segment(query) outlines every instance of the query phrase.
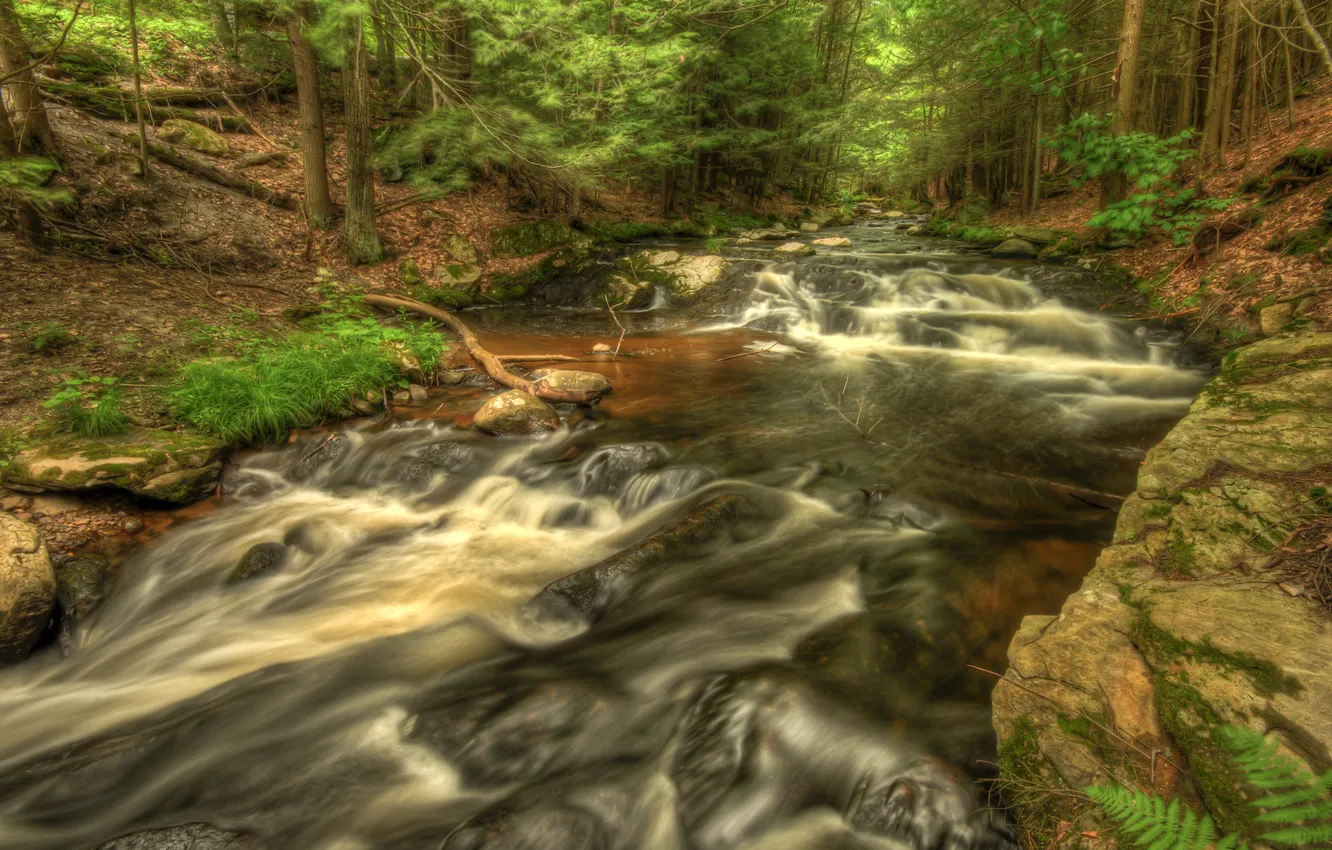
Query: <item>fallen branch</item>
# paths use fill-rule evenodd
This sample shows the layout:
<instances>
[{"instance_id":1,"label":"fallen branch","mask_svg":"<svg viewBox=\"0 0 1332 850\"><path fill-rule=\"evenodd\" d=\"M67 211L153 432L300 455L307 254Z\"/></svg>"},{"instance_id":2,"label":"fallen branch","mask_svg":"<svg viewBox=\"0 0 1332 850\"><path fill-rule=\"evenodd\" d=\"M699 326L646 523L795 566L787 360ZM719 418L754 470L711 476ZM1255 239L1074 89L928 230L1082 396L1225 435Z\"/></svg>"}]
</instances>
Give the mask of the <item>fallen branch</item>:
<instances>
[{"instance_id":1,"label":"fallen branch","mask_svg":"<svg viewBox=\"0 0 1332 850\"><path fill-rule=\"evenodd\" d=\"M528 355L496 355L496 359L505 362L589 362L590 358L581 358L565 355L552 355L530 354Z\"/></svg>"},{"instance_id":2,"label":"fallen branch","mask_svg":"<svg viewBox=\"0 0 1332 850\"><path fill-rule=\"evenodd\" d=\"M608 295L605 297L607 308L615 322L620 329L620 335L615 349L612 355L612 359L617 358L620 352L626 329L615 314L614 306L610 304ZM615 306L623 306L624 301L620 304Z\"/></svg>"},{"instance_id":3,"label":"fallen branch","mask_svg":"<svg viewBox=\"0 0 1332 850\"><path fill-rule=\"evenodd\" d=\"M371 294L364 296L364 303L391 310L406 310L424 315L440 322L458 334L468 352L481 366L488 376L503 386L524 391L544 400L588 405L600 400L600 393L586 390L558 389L522 378L508 371L501 360L483 347L471 329L454 315L433 306L407 298Z\"/></svg>"},{"instance_id":4,"label":"fallen branch","mask_svg":"<svg viewBox=\"0 0 1332 850\"><path fill-rule=\"evenodd\" d=\"M775 341L766 348L757 350L751 350L718 358L716 362L721 362L744 357L769 352L784 341L784 336Z\"/></svg>"},{"instance_id":5,"label":"fallen branch","mask_svg":"<svg viewBox=\"0 0 1332 850\"><path fill-rule=\"evenodd\" d=\"M160 144L148 142L148 150L155 158L178 169L242 193L250 197L277 207L287 209L297 209L297 204L289 194L271 189L261 184L222 170ZM122 136L128 140L137 143L137 137Z\"/></svg>"},{"instance_id":6,"label":"fallen branch","mask_svg":"<svg viewBox=\"0 0 1332 850\"><path fill-rule=\"evenodd\" d=\"M134 99L132 93L115 88L92 87L42 80L39 85L58 100L103 118L127 122L134 120ZM147 123L159 125L170 119L181 119L196 122L223 132L251 132L253 128L250 121L242 115L204 114L185 107L153 102L150 94L145 97L144 117Z\"/></svg>"}]
</instances>

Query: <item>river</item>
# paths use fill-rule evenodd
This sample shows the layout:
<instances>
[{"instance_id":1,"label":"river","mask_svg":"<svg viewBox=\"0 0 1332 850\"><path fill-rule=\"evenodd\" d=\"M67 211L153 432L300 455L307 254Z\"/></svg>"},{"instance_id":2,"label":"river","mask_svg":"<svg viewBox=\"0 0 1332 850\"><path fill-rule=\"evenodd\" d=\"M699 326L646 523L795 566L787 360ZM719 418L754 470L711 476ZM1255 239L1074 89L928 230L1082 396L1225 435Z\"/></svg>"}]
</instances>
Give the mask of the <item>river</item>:
<instances>
[{"instance_id":1,"label":"river","mask_svg":"<svg viewBox=\"0 0 1332 850\"><path fill-rule=\"evenodd\" d=\"M80 631L68 658L51 648L0 676L0 845L10 850L94 848L125 832L197 822L252 836L252 845L284 850L400 850L432 848L1001 848L1015 840L996 796L986 791L995 758L985 669L1003 671L1005 647L1023 614L1055 611L1096 559L1144 451L1184 413L1204 374L1180 363L1178 337L1095 309L1115 294L1077 268L999 261L946 242L906 236L899 227L845 227L853 247L781 262L762 244L736 253L755 269L736 295L710 310L619 312L627 329L620 358L587 366L608 375L616 390L596 411L566 411L568 426L549 439L488 439L463 426L489 390L446 390L388 422L354 424L240 458L215 509L178 523L126 562L110 599ZM468 314L492 351L581 354L620 335L606 311L507 310ZM655 562L598 586L591 605L554 607L541 589L722 503L725 515L659 549ZM228 586L234 566L256 544L282 544L283 568L260 579ZM232 847L177 837L128 847Z\"/></svg>"}]
</instances>

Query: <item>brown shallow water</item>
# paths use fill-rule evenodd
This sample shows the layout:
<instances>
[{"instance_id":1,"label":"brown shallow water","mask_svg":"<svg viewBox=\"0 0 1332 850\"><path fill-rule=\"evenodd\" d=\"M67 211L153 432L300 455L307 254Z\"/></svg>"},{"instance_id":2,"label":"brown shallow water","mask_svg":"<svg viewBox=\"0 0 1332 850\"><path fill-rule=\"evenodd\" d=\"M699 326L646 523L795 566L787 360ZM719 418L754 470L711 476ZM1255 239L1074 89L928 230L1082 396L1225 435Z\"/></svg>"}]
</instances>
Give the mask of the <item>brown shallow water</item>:
<instances>
[{"instance_id":1,"label":"brown shallow water","mask_svg":"<svg viewBox=\"0 0 1332 850\"><path fill-rule=\"evenodd\" d=\"M109 601L80 632L68 659L53 651L0 675L0 846L18 848L91 847L127 831L202 820L283 848L636 848L1009 847L999 800L990 809L973 783L994 759L987 703L991 680L968 665L1001 670L1007 641L1024 614L1053 612L1091 566L1145 449L1182 413L1201 377L1175 365L1174 343L1077 307L1105 299L1077 274L939 253L939 244L857 227L854 250L761 268L721 307L621 314L628 329L619 358L557 365L603 372L616 389L596 410L562 409L567 428L544 440L499 440L465 429L491 389L443 388L383 421L355 423L238 458L221 497L150 523ZM583 355L620 334L606 311L486 310L468 316L494 353ZM720 498L739 506L724 524L663 550L664 558L603 585L587 614L530 604L546 585L629 549ZM227 576L258 547L279 560L264 578L230 585Z\"/></svg>"}]
</instances>

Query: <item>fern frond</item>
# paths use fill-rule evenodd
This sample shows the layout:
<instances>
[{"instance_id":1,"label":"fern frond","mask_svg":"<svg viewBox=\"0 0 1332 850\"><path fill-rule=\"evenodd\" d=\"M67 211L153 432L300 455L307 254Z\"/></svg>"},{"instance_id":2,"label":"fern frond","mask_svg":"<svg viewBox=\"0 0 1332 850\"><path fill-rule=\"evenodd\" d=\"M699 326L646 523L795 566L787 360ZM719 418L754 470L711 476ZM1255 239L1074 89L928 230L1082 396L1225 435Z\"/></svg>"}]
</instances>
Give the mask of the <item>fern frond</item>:
<instances>
[{"instance_id":1,"label":"fern frond","mask_svg":"<svg viewBox=\"0 0 1332 850\"><path fill-rule=\"evenodd\" d=\"M1320 824L1306 827L1293 827L1264 834L1263 839L1270 842L1306 848L1321 844L1332 842L1332 824Z\"/></svg>"},{"instance_id":2,"label":"fern frond","mask_svg":"<svg viewBox=\"0 0 1332 850\"><path fill-rule=\"evenodd\" d=\"M1091 786L1084 790L1110 818L1118 823L1118 827L1126 836L1135 837L1134 843L1150 850L1245 850L1237 836L1229 836L1217 843L1215 825L1210 815L1199 816L1175 800L1167 804L1161 797L1119 786Z\"/></svg>"},{"instance_id":3,"label":"fern frond","mask_svg":"<svg viewBox=\"0 0 1332 850\"><path fill-rule=\"evenodd\" d=\"M1332 800L1324 800L1323 802L1275 809L1257 816L1255 820L1268 823L1292 823L1303 820L1316 819L1332 819Z\"/></svg>"}]
</instances>

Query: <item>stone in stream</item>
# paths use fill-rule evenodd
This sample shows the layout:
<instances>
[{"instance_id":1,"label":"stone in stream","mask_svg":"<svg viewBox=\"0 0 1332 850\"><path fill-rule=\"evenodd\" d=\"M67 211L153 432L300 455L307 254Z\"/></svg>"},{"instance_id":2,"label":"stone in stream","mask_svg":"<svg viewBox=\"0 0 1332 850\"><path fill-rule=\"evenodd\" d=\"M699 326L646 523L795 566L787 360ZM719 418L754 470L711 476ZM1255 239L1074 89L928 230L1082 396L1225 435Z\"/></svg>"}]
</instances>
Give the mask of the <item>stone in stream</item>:
<instances>
[{"instance_id":1,"label":"stone in stream","mask_svg":"<svg viewBox=\"0 0 1332 850\"><path fill-rule=\"evenodd\" d=\"M611 385L609 380L599 373L584 371L557 369L539 369L532 372L530 376L531 380L556 389L567 390L580 390L601 393L611 392Z\"/></svg>"},{"instance_id":2,"label":"stone in stream","mask_svg":"<svg viewBox=\"0 0 1332 850\"><path fill-rule=\"evenodd\" d=\"M994 248L991 253L995 258L1014 259L1035 259L1038 254L1036 247L1029 241L1019 238L1009 238Z\"/></svg>"},{"instance_id":3,"label":"stone in stream","mask_svg":"<svg viewBox=\"0 0 1332 850\"><path fill-rule=\"evenodd\" d=\"M826 237L812 240L811 244L813 245L826 247L841 248L851 247L853 243L849 238L843 237Z\"/></svg>"},{"instance_id":4,"label":"stone in stream","mask_svg":"<svg viewBox=\"0 0 1332 850\"><path fill-rule=\"evenodd\" d=\"M108 562L105 557L97 555L65 558L55 568L56 593L59 615L59 639L62 649L68 652L72 649L74 637L80 623L87 619L104 598L104 585Z\"/></svg>"},{"instance_id":5,"label":"stone in stream","mask_svg":"<svg viewBox=\"0 0 1332 850\"><path fill-rule=\"evenodd\" d=\"M47 548L36 526L28 524L7 513L0 512L0 666L26 658L49 621L54 608L56 596L56 580Z\"/></svg>"},{"instance_id":6,"label":"stone in stream","mask_svg":"<svg viewBox=\"0 0 1332 850\"><path fill-rule=\"evenodd\" d=\"M35 445L17 454L1 477L6 486L20 492L75 492L110 488L127 491L138 496L180 504L190 503L207 495L216 485L222 466L223 442L196 434L135 427L122 434L98 438L64 435Z\"/></svg>"},{"instance_id":7,"label":"stone in stream","mask_svg":"<svg viewBox=\"0 0 1332 850\"><path fill-rule=\"evenodd\" d=\"M807 221L800 224L800 231L807 233L813 233L817 232L821 229L819 224L811 221Z\"/></svg>"},{"instance_id":8,"label":"stone in stream","mask_svg":"<svg viewBox=\"0 0 1332 850\"><path fill-rule=\"evenodd\" d=\"M511 390L490 399L478 410L474 418L474 424L480 430L497 436L527 436L551 433L559 427L559 417L555 409L540 399L522 390Z\"/></svg>"},{"instance_id":9,"label":"stone in stream","mask_svg":"<svg viewBox=\"0 0 1332 850\"><path fill-rule=\"evenodd\" d=\"M227 579L227 585L233 585L278 571L285 565L288 559L287 548L280 543L266 542L252 546L242 557Z\"/></svg>"},{"instance_id":10,"label":"stone in stream","mask_svg":"<svg viewBox=\"0 0 1332 850\"><path fill-rule=\"evenodd\" d=\"M99 845L95 850L264 850L263 845L257 838L245 834L223 830L205 823L190 823L177 826L130 833Z\"/></svg>"},{"instance_id":11,"label":"stone in stream","mask_svg":"<svg viewBox=\"0 0 1332 850\"><path fill-rule=\"evenodd\" d=\"M816 250L812 246L797 242L788 242L774 248L774 252L794 256L809 256L815 254Z\"/></svg>"},{"instance_id":12,"label":"stone in stream","mask_svg":"<svg viewBox=\"0 0 1332 850\"><path fill-rule=\"evenodd\" d=\"M642 285L647 285L649 296L653 285L665 286L677 303L691 304L703 295L706 290L717 285L725 279L730 264L725 258L714 255L682 255L675 251L641 251L629 258L631 275L640 286L635 292L642 292ZM642 296L636 296L639 306L646 306L650 299L644 300ZM614 288L623 284L616 284L611 287L617 294L621 291Z\"/></svg>"},{"instance_id":13,"label":"stone in stream","mask_svg":"<svg viewBox=\"0 0 1332 850\"><path fill-rule=\"evenodd\" d=\"M580 496L619 494L634 477L663 463L666 459L666 449L656 443L642 443L611 446L595 450L580 461L575 488Z\"/></svg>"},{"instance_id":14,"label":"stone in stream","mask_svg":"<svg viewBox=\"0 0 1332 850\"><path fill-rule=\"evenodd\" d=\"M347 438L338 433L316 438L313 446L303 450L291 464L287 472L287 477L295 481L304 481L310 479L320 468L337 460L351 447Z\"/></svg>"}]
</instances>

